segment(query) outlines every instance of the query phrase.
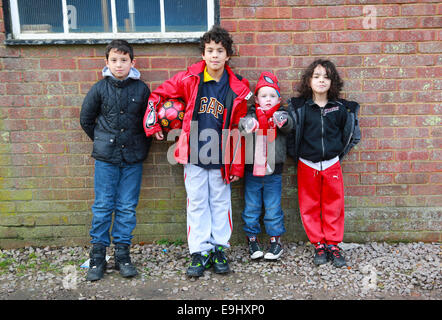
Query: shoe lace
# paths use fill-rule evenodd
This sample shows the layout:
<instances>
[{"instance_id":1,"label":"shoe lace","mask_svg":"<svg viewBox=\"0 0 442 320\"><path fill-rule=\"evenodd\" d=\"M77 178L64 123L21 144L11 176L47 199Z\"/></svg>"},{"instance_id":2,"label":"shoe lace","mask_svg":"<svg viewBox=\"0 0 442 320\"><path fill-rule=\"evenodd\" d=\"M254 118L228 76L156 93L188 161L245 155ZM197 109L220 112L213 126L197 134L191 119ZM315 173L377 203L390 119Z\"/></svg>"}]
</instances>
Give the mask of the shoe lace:
<instances>
[{"instance_id":1,"label":"shoe lace","mask_svg":"<svg viewBox=\"0 0 442 320\"><path fill-rule=\"evenodd\" d=\"M94 250L93 248L93 252L90 258L89 264L90 268L96 268L102 261L106 259L106 255L104 252L104 254L98 250Z\"/></svg>"},{"instance_id":2,"label":"shoe lace","mask_svg":"<svg viewBox=\"0 0 442 320\"><path fill-rule=\"evenodd\" d=\"M342 257L340 252L340 248L337 246L333 246L329 249L330 251L336 258L340 258Z\"/></svg>"},{"instance_id":3,"label":"shoe lace","mask_svg":"<svg viewBox=\"0 0 442 320\"><path fill-rule=\"evenodd\" d=\"M325 246L321 244L322 245L320 245L317 247L315 249L317 255L322 255L326 253Z\"/></svg>"},{"instance_id":4,"label":"shoe lace","mask_svg":"<svg viewBox=\"0 0 442 320\"><path fill-rule=\"evenodd\" d=\"M117 257L119 263L123 265L127 265L131 264L131 259L129 254L123 253L125 254L118 254Z\"/></svg>"},{"instance_id":5,"label":"shoe lace","mask_svg":"<svg viewBox=\"0 0 442 320\"><path fill-rule=\"evenodd\" d=\"M98 266L98 259L94 258L90 258L89 267L92 268L97 268Z\"/></svg>"},{"instance_id":6,"label":"shoe lace","mask_svg":"<svg viewBox=\"0 0 442 320\"><path fill-rule=\"evenodd\" d=\"M273 253L273 254L277 253L278 249L278 248L280 245L279 243L275 242L271 242L271 246L269 250L269 252Z\"/></svg>"},{"instance_id":7,"label":"shoe lace","mask_svg":"<svg viewBox=\"0 0 442 320\"><path fill-rule=\"evenodd\" d=\"M249 241L249 247L253 252L261 250L261 249L258 242L256 241Z\"/></svg>"},{"instance_id":8,"label":"shoe lace","mask_svg":"<svg viewBox=\"0 0 442 320\"><path fill-rule=\"evenodd\" d=\"M220 246L216 249L214 253L214 262L217 263L226 263L226 258L224 254L224 251L222 246Z\"/></svg>"},{"instance_id":9,"label":"shoe lace","mask_svg":"<svg viewBox=\"0 0 442 320\"><path fill-rule=\"evenodd\" d=\"M192 260L190 265L193 266L197 267L201 265L202 264L201 262L202 258L201 260L201 255L197 254L193 254L192 256Z\"/></svg>"}]
</instances>

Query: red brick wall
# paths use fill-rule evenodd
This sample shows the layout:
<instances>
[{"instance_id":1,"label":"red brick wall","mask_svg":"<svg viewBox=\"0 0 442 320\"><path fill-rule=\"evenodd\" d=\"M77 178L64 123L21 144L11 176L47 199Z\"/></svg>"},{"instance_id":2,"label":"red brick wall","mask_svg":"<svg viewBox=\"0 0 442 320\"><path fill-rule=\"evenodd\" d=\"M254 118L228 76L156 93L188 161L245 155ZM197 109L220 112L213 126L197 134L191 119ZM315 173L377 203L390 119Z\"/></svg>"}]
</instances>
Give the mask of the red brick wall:
<instances>
[{"instance_id":1,"label":"red brick wall","mask_svg":"<svg viewBox=\"0 0 442 320\"><path fill-rule=\"evenodd\" d=\"M236 72L248 78L253 89L261 70L273 71L280 79L284 100L293 95L303 69L316 58L326 57L335 62L345 82L344 96L361 104L360 121L363 139L343 163L346 199L346 228L344 241L441 241L442 237L442 131L441 127L442 75L442 5L437 1L368 1L364 5L355 0L220 0L221 23L234 37L236 53L230 62ZM79 111L84 96L93 83L101 78L104 45L37 45L7 46L0 44L0 246L87 243L91 204L93 200L93 161L90 157L91 143L79 126ZM144 241L185 239L185 192L182 180L182 167L167 164L166 153L171 144L155 142L145 166L134 241ZM153 90L163 81L200 58L197 45L171 44L135 45L136 65L142 73L143 79ZM283 208L286 215L287 240L306 240L299 217L296 187L296 170L289 159L284 172ZM234 222L234 242L242 239L240 212L243 206L242 182L233 186ZM5 39L2 9L0 15L0 41Z\"/></svg>"}]
</instances>

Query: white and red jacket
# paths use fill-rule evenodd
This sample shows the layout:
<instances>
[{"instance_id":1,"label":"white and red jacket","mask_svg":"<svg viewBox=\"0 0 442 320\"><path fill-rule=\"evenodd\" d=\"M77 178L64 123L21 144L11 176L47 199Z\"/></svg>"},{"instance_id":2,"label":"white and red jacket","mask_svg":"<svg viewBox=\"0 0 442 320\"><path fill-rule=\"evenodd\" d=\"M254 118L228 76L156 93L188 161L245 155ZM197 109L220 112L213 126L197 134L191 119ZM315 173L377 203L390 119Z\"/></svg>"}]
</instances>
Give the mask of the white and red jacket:
<instances>
[{"instance_id":1,"label":"white and red jacket","mask_svg":"<svg viewBox=\"0 0 442 320\"><path fill-rule=\"evenodd\" d=\"M189 162L189 145L192 119L196 122L202 84L203 86L203 76L206 64L203 60L190 66L187 70L178 73L170 79L161 84L157 89L152 92L148 100L148 106L143 120L145 133L148 137L162 130L160 125L157 120L157 111L162 104L167 100L173 98L181 98L186 104L185 114L183 120L182 129L175 147L174 155L175 159L178 163L185 164ZM243 177L245 160L244 143L237 144L239 137L238 124L240 119L246 115L247 111L247 101L252 95L249 86L248 80L239 76L234 74L230 67L226 64L225 68L229 77L229 89L226 98L225 109L223 117L223 130L228 129L227 141L223 141L224 151L224 165L221 169L225 181L229 183L231 175ZM223 139L227 136L223 135Z\"/></svg>"}]
</instances>

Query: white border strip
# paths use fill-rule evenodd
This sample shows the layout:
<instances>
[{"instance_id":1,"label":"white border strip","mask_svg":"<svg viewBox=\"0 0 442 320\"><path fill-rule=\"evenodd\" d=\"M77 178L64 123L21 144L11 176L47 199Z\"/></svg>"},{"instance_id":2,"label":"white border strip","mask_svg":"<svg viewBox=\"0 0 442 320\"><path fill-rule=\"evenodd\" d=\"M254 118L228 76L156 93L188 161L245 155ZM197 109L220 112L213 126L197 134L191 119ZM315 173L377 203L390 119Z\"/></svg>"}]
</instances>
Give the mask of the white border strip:
<instances>
[{"instance_id":1,"label":"white border strip","mask_svg":"<svg viewBox=\"0 0 442 320\"><path fill-rule=\"evenodd\" d=\"M17 0L10 0L13 37L16 40L78 40L105 39L111 39L123 37L129 39L138 39L142 38L153 39L174 39L197 38L201 37L204 33L204 31L196 32L165 32L165 21L164 0L160 0L161 32L148 33L118 32L118 28L116 16L116 7L115 0L111 0L112 29L112 33L79 33L69 32L69 28L67 12L67 0L62 0L63 16L63 33L21 33L19 13ZM215 24L215 9L214 0L207 0L207 13L208 30Z\"/></svg>"}]
</instances>

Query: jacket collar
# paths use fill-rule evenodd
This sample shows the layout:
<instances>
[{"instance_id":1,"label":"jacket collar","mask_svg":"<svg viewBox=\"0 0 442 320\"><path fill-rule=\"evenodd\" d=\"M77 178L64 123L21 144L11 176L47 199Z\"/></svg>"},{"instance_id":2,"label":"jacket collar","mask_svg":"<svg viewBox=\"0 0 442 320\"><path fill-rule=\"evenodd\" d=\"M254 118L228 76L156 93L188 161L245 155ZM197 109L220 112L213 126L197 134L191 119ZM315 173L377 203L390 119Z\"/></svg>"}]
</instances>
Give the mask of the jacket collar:
<instances>
[{"instance_id":1,"label":"jacket collar","mask_svg":"<svg viewBox=\"0 0 442 320\"><path fill-rule=\"evenodd\" d=\"M317 107L317 105L312 99L308 99L306 102L306 103L308 106L312 106L316 105ZM326 106L330 105L334 106L338 103L334 100L329 100L326 105Z\"/></svg>"},{"instance_id":2,"label":"jacket collar","mask_svg":"<svg viewBox=\"0 0 442 320\"><path fill-rule=\"evenodd\" d=\"M236 77L229 65L225 64L225 70L227 71L229 78L229 83L230 87L234 93L238 96L243 98L247 100L252 96L252 93L248 87ZM188 72L195 76L199 76L200 74L204 72L206 65L205 61L202 60L188 67Z\"/></svg>"},{"instance_id":3,"label":"jacket collar","mask_svg":"<svg viewBox=\"0 0 442 320\"><path fill-rule=\"evenodd\" d=\"M217 81L207 72L207 68L204 69L203 81L206 82L213 81ZM224 69L224 71L219 81L224 80L223 78L227 77L227 73Z\"/></svg>"},{"instance_id":4,"label":"jacket collar","mask_svg":"<svg viewBox=\"0 0 442 320\"><path fill-rule=\"evenodd\" d=\"M132 67L126 79L129 78L135 79L136 80L140 79L140 73L136 68ZM118 80L120 79L116 79L110 70L106 65L102 70L102 76L105 77L109 76L117 80ZM124 80L119 80L121 81L123 81Z\"/></svg>"},{"instance_id":5,"label":"jacket collar","mask_svg":"<svg viewBox=\"0 0 442 320\"><path fill-rule=\"evenodd\" d=\"M102 70L102 75L105 79L107 76L109 80L114 86L119 87L123 87L131 80L129 79L139 80L140 78L140 73L137 69L132 67L126 79L122 80L120 80L114 77L114 76L110 70L106 65Z\"/></svg>"}]
</instances>

